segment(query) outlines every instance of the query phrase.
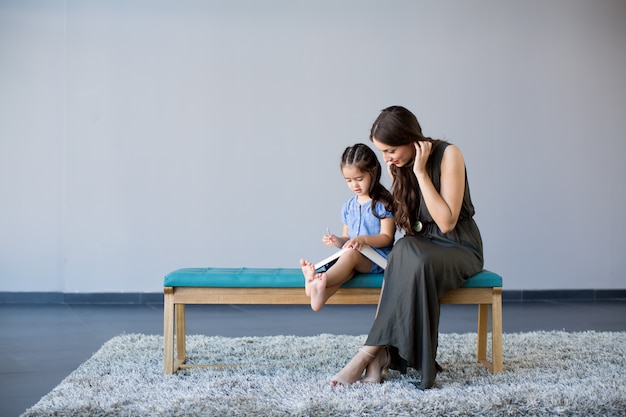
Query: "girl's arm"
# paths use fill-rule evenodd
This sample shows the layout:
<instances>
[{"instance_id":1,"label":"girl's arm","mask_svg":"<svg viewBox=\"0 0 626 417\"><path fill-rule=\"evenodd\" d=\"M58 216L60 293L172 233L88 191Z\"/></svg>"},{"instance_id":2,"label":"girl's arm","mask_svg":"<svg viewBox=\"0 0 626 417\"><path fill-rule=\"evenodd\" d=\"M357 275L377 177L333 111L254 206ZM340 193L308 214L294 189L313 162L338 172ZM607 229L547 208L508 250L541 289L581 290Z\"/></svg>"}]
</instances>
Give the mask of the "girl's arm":
<instances>
[{"instance_id":1,"label":"girl's arm","mask_svg":"<svg viewBox=\"0 0 626 417\"><path fill-rule=\"evenodd\" d=\"M432 149L432 142L424 141L416 145L416 155L414 167L414 172L421 190L426 206L434 221L444 234L453 230L459 218L465 187L465 166L463 157L459 149L455 145L450 145L445 149L441 164L441 188L439 194L426 171L426 163Z\"/></svg>"},{"instance_id":2,"label":"girl's arm","mask_svg":"<svg viewBox=\"0 0 626 417\"><path fill-rule=\"evenodd\" d=\"M359 250L363 245L368 245L374 247L381 248L389 246L393 243L395 232L395 223L394 218L385 218L381 220L381 232L377 235L366 235L358 236L345 242L343 247L352 247Z\"/></svg>"},{"instance_id":3,"label":"girl's arm","mask_svg":"<svg viewBox=\"0 0 626 417\"><path fill-rule=\"evenodd\" d=\"M342 230L342 237L338 239L338 243L336 246L341 248L350 240L349 233L349 229L347 224L344 224Z\"/></svg>"}]
</instances>

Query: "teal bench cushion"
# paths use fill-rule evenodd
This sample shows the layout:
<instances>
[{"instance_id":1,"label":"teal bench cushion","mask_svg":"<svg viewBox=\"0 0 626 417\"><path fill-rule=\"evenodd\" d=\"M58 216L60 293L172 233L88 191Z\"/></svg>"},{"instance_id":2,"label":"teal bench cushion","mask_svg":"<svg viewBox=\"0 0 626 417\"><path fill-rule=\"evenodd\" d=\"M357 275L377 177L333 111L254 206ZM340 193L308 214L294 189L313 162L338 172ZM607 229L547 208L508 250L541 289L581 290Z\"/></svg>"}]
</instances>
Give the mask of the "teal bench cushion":
<instances>
[{"instance_id":1,"label":"teal bench cushion","mask_svg":"<svg viewBox=\"0 0 626 417\"><path fill-rule=\"evenodd\" d=\"M304 288L304 279L301 269L297 268L185 268L171 272L164 277L164 287L215 287L238 288ZM469 278L462 288L502 287L502 277L490 271L484 270ZM342 286L346 288L378 288L382 285L383 274L358 274Z\"/></svg>"}]
</instances>

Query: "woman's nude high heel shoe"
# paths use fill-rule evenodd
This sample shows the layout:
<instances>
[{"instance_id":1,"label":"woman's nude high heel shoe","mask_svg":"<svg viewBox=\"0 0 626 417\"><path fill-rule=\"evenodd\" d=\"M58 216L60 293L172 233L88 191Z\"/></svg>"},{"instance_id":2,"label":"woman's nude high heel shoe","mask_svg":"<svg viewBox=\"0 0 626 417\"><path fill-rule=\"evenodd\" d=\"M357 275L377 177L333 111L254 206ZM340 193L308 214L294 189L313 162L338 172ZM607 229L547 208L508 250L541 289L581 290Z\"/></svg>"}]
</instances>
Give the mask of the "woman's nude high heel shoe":
<instances>
[{"instance_id":1,"label":"woman's nude high heel shoe","mask_svg":"<svg viewBox=\"0 0 626 417\"><path fill-rule=\"evenodd\" d=\"M380 373L377 377L373 376L368 376L366 371L366 376L362 379L362 383L367 384L374 384L381 383L384 377L388 375L389 368L391 363L391 357L387 348L385 348L380 350L378 354L380 367ZM384 359L381 358L381 355L384 355Z\"/></svg>"},{"instance_id":2,"label":"woman's nude high heel shoe","mask_svg":"<svg viewBox=\"0 0 626 417\"><path fill-rule=\"evenodd\" d=\"M353 381L347 381L344 377L340 376L341 371L333 377L332 377L330 381L331 385L336 386L340 385L345 386L350 386L355 382L360 379L364 368L361 368L360 372L356 375L352 375L351 380ZM377 357L369 352L368 352L362 347L357 354L342 370L349 367L350 363L356 359L359 355L361 353L367 356L367 363L365 367L372 361Z\"/></svg>"}]
</instances>

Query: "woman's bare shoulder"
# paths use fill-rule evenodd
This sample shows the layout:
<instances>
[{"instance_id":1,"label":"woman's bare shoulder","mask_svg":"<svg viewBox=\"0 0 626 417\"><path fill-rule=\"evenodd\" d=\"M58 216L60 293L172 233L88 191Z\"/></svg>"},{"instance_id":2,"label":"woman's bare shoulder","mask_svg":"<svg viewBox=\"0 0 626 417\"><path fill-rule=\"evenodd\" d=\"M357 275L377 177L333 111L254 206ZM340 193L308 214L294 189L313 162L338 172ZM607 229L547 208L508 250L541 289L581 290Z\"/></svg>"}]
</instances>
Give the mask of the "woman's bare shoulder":
<instances>
[{"instance_id":1,"label":"woman's bare shoulder","mask_svg":"<svg viewBox=\"0 0 626 417\"><path fill-rule=\"evenodd\" d=\"M464 159L461 151L456 145L452 144L448 144L444 151L443 155L442 164L451 164L455 165L459 164L464 165Z\"/></svg>"}]
</instances>

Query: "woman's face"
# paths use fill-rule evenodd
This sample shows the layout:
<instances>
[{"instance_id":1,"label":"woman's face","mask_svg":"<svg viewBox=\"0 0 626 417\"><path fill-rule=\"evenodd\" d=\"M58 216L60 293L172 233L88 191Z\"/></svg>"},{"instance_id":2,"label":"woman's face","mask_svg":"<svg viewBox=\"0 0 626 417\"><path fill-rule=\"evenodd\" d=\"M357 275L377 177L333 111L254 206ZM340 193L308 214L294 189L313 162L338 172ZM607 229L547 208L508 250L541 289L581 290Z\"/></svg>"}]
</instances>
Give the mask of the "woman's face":
<instances>
[{"instance_id":1,"label":"woman's face","mask_svg":"<svg viewBox=\"0 0 626 417\"><path fill-rule=\"evenodd\" d=\"M401 167L413 162L415 155L415 145L411 143L406 145L394 146L387 145L380 142L375 138L373 138L373 143L378 150L382 152L384 161L388 164L392 164Z\"/></svg>"}]
</instances>

